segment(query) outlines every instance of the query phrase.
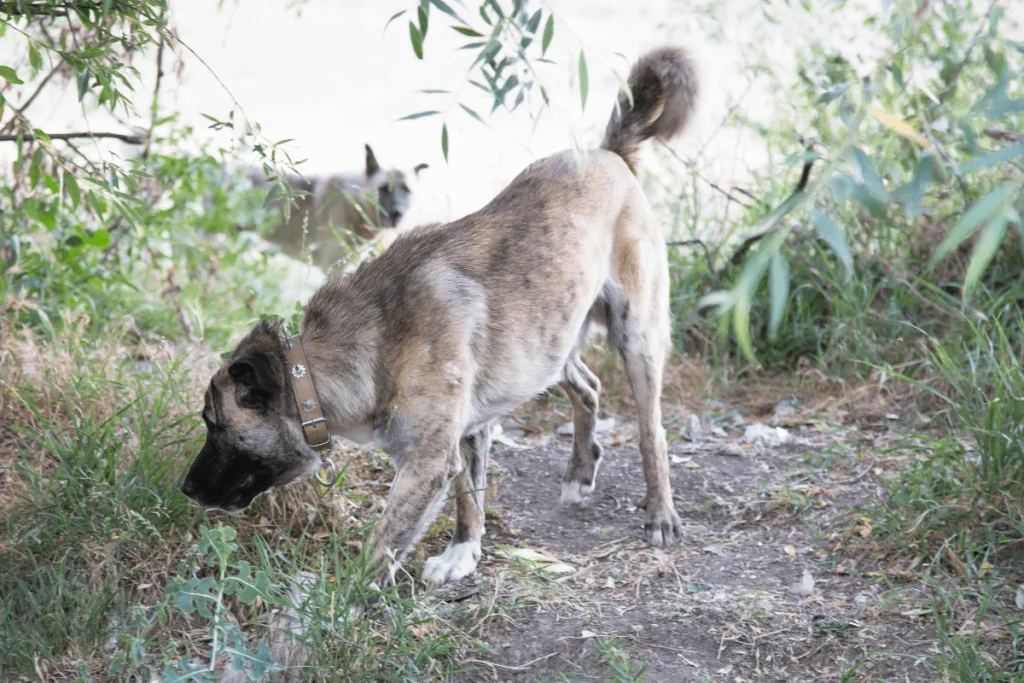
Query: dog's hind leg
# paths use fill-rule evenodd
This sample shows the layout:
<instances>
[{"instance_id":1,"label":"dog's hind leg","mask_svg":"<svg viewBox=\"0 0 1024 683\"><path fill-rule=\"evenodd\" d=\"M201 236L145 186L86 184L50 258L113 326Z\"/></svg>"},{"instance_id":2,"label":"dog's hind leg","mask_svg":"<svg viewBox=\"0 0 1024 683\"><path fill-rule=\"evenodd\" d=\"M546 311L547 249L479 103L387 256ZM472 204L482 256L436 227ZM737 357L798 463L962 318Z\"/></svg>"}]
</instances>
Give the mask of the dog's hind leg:
<instances>
[{"instance_id":1,"label":"dog's hind leg","mask_svg":"<svg viewBox=\"0 0 1024 683\"><path fill-rule=\"evenodd\" d=\"M638 240L620 245L617 255L619 284L606 286L603 296L608 306L607 317L609 341L622 355L638 412L641 452L647 491L646 503L647 519L644 530L649 541L653 547L670 547L681 537L682 528L672 497L665 433L661 421L661 394L664 363L671 346L668 306L668 273L663 248L660 255L654 244Z\"/></svg>"},{"instance_id":2,"label":"dog's hind leg","mask_svg":"<svg viewBox=\"0 0 1024 683\"><path fill-rule=\"evenodd\" d=\"M461 439L460 446L463 462L463 469L455 478L455 498L457 513L456 529L447 549L440 555L432 557L425 562L421 576L425 583L438 585L470 575L475 571L481 555L481 541L485 528L485 495L487 487L488 460L491 443L491 424Z\"/></svg>"},{"instance_id":3,"label":"dog's hind leg","mask_svg":"<svg viewBox=\"0 0 1024 683\"><path fill-rule=\"evenodd\" d=\"M564 505L581 502L585 496L593 491L602 451L596 440L596 425L600 386L600 382L575 352L564 368L565 379L559 384L568 396L573 408L574 433L571 455L563 479L560 502Z\"/></svg>"}]
</instances>

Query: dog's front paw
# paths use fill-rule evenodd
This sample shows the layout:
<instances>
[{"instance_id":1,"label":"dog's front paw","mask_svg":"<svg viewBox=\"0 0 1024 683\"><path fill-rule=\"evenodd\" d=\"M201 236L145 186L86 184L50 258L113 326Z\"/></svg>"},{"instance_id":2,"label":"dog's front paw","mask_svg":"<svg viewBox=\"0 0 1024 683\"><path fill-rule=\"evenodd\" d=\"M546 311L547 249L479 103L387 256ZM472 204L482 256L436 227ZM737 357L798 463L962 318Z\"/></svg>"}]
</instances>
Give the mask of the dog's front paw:
<instances>
[{"instance_id":1,"label":"dog's front paw","mask_svg":"<svg viewBox=\"0 0 1024 683\"><path fill-rule=\"evenodd\" d=\"M682 525L679 516L671 505L665 505L649 509L645 526L645 535L653 548L668 548L676 544L682 537Z\"/></svg>"},{"instance_id":2,"label":"dog's front paw","mask_svg":"<svg viewBox=\"0 0 1024 683\"><path fill-rule=\"evenodd\" d=\"M599 444L592 442L587 449L574 449L565 473L562 484L560 501L563 506L580 503L594 491L597 473L599 468L603 451Z\"/></svg>"},{"instance_id":3,"label":"dog's front paw","mask_svg":"<svg viewBox=\"0 0 1024 683\"><path fill-rule=\"evenodd\" d=\"M460 543L452 543L441 555L432 557L426 560L421 576L424 582L432 586L439 586L450 581L454 581L469 575L475 571L481 555L481 548L479 540Z\"/></svg>"}]
</instances>

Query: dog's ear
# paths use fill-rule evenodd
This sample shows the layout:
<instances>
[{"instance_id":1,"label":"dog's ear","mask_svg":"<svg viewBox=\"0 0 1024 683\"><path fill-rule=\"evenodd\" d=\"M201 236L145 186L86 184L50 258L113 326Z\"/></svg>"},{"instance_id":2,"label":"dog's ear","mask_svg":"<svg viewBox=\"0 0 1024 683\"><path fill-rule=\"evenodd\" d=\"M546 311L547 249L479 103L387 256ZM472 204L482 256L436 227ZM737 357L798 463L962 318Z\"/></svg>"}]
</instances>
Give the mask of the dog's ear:
<instances>
[{"instance_id":1,"label":"dog's ear","mask_svg":"<svg viewBox=\"0 0 1024 683\"><path fill-rule=\"evenodd\" d=\"M283 387L279 374L280 370L269 356L263 353L254 353L240 358L232 362L228 370L230 377L236 382L236 400L241 407L251 409L261 409L267 407L273 398L279 394Z\"/></svg>"},{"instance_id":2,"label":"dog's ear","mask_svg":"<svg viewBox=\"0 0 1024 683\"><path fill-rule=\"evenodd\" d=\"M429 164L425 163L420 163L414 167L414 170L417 176L418 177L421 171L429 167Z\"/></svg>"},{"instance_id":3,"label":"dog's ear","mask_svg":"<svg viewBox=\"0 0 1024 683\"><path fill-rule=\"evenodd\" d=\"M365 148L366 157L365 160L365 172L367 178L371 178L380 170L380 166L370 145L366 143Z\"/></svg>"}]
</instances>

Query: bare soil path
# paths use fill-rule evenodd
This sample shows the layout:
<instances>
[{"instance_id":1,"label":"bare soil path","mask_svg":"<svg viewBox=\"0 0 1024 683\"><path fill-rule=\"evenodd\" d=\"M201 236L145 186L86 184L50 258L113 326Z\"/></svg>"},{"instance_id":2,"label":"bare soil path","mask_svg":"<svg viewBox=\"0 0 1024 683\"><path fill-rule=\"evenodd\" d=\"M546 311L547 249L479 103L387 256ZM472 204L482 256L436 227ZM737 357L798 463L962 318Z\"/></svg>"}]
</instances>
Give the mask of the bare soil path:
<instances>
[{"instance_id":1,"label":"bare soil path","mask_svg":"<svg viewBox=\"0 0 1024 683\"><path fill-rule=\"evenodd\" d=\"M783 434L773 425L750 422L734 413L716 421L705 418L700 432L692 440L669 434L673 487L685 530L683 544L666 552L654 551L643 542L643 477L632 424L622 422L602 439L607 448L595 492L582 506L563 508L557 502L571 438L562 436L529 437L508 421L504 428L516 445L496 444L493 460L491 510L480 573L438 593L452 618L464 616L491 651L468 663L460 681L729 681L930 681L934 672L929 660L936 638L923 593L913 584L893 584L861 541L871 534L871 521L856 510L885 494L879 482L892 464L877 453L899 437L886 423L848 429L796 414L775 419ZM538 560L507 557L516 548L543 553Z\"/></svg>"}]
</instances>

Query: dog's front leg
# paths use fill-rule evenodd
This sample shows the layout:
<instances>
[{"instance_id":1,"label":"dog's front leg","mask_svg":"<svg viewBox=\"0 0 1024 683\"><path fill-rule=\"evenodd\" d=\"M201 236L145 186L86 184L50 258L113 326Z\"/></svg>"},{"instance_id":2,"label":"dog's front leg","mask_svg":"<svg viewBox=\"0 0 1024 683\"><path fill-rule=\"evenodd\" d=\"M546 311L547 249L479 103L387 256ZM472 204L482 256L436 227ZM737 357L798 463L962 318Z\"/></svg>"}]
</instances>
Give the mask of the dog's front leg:
<instances>
[{"instance_id":1,"label":"dog's front leg","mask_svg":"<svg viewBox=\"0 0 1024 683\"><path fill-rule=\"evenodd\" d=\"M463 465L461 472L455 478L455 499L457 515L456 527L447 549L440 555L426 559L421 576L425 583L436 586L468 576L475 571L481 556L481 544L485 526L485 495L487 487L488 459L491 443L491 423L464 437L460 443Z\"/></svg>"},{"instance_id":2,"label":"dog's front leg","mask_svg":"<svg viewBox=\"0 0 1024 683\"><path fill-rule=\"evenodd\" d=\"M372 568L386 567L387 571L380 580L394 582L395 573L403 560L437 514L450 483L462 468L457 443L451 443L446 446L439 444L424 447L419 451L397 459L397 472L382 516L373 530L370 540L371 550L370 559Z\"/></svg>"}]
</instances>

